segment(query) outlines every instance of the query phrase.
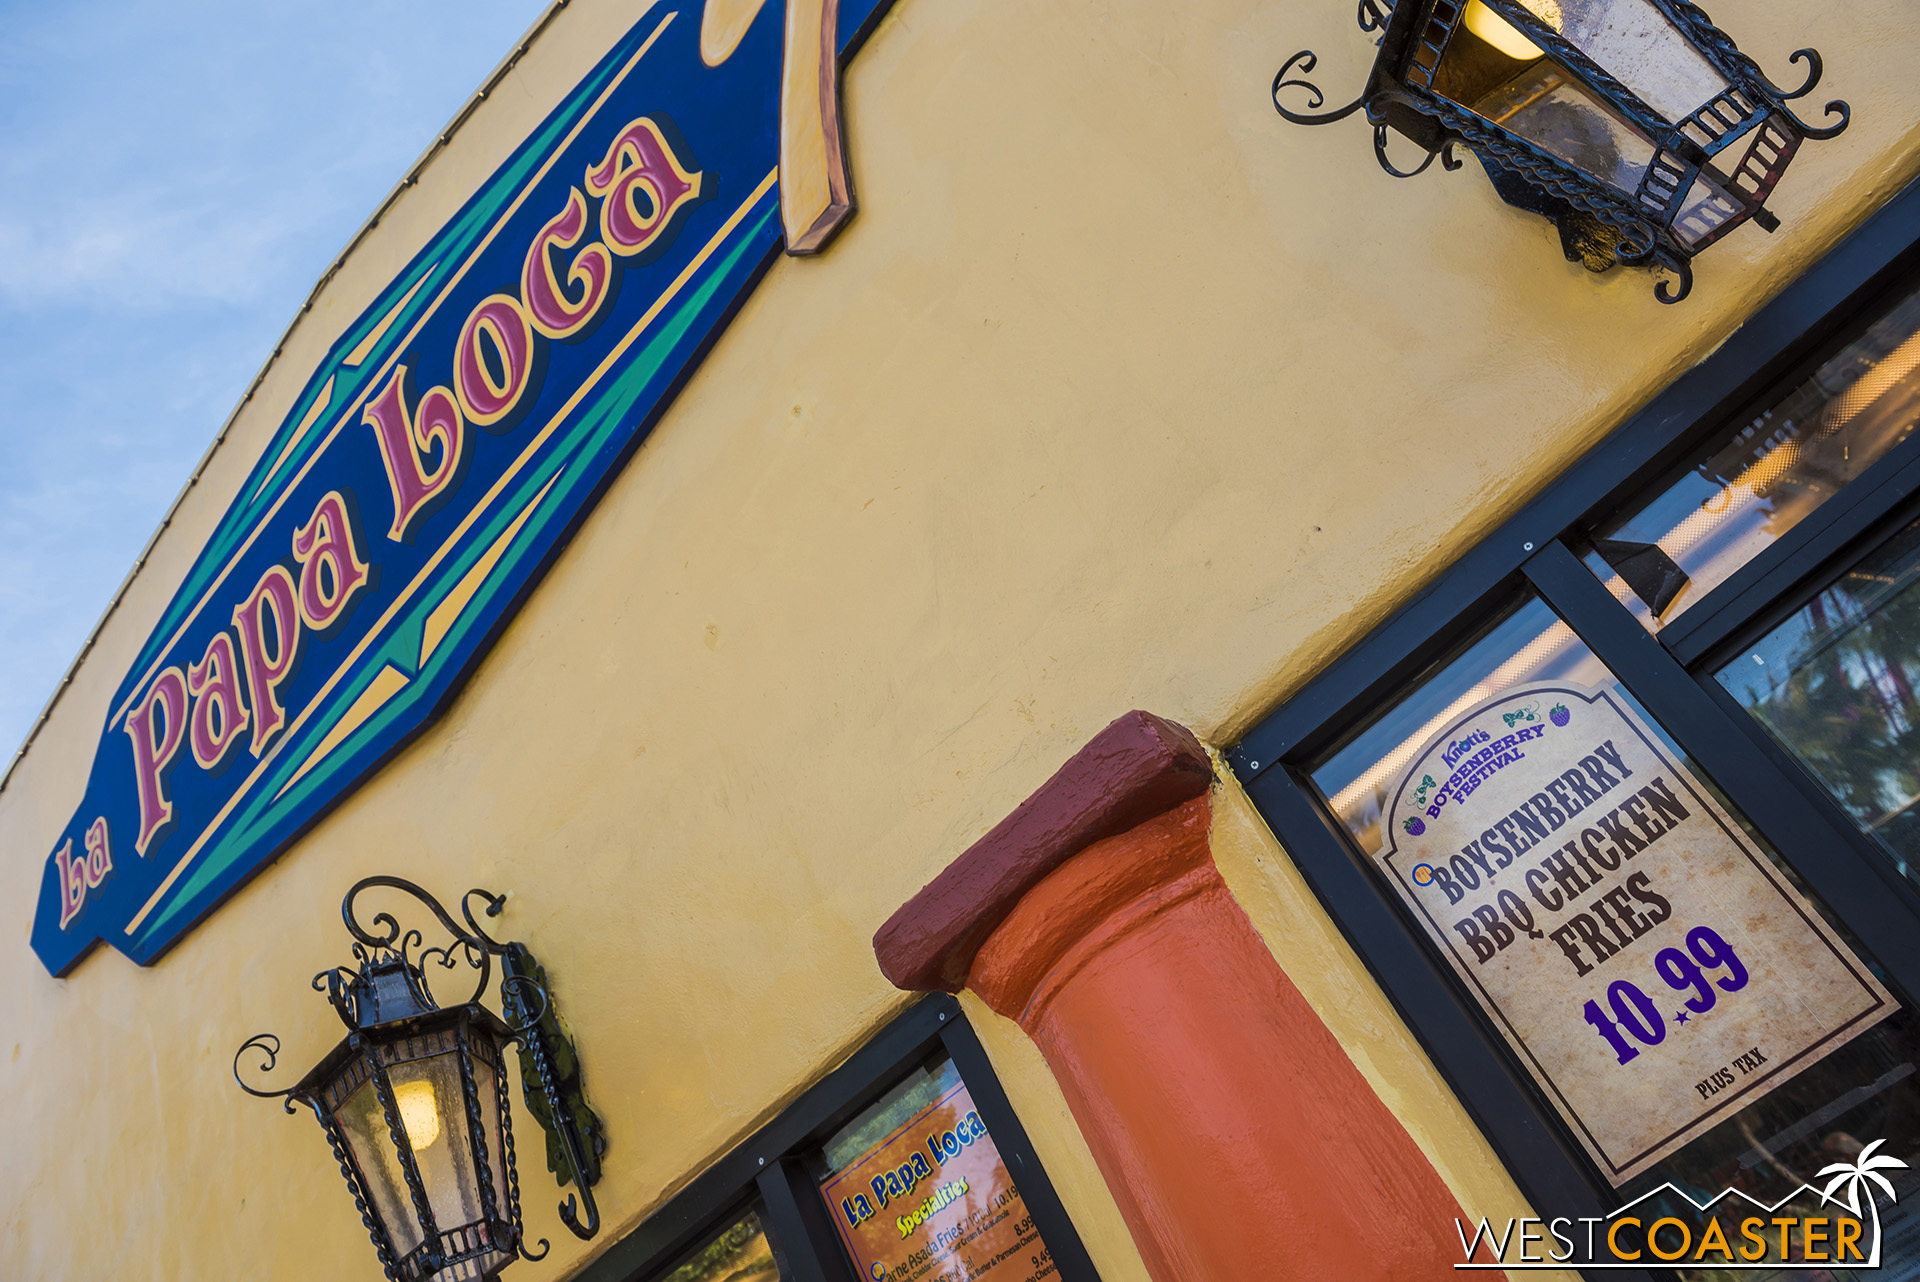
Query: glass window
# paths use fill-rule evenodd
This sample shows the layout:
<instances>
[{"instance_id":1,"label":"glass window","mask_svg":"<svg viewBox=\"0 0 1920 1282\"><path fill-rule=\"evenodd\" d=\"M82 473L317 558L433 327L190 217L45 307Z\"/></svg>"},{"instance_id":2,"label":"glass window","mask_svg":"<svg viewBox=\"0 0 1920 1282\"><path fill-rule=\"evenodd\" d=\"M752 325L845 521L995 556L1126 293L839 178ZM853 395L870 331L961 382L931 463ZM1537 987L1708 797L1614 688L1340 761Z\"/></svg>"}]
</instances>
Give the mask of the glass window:
<instances>
[{"instance_id":1,"label":"glass window","mask_svg":"<svg viewBox=\"0 0 1920 1282\"><path fill-rule=\"evenodd\" d=\"M1540 1090L1626 1202L1671 1183L1703 1200L1731 1186L1769 1205L1876 1140L1916 1169L1893 1173L1901 1201L1881 1208L1889 1276L1920 1277L1920 1218L1907 1210L1920 1189L1920 1018L1892 992L1866 952L1546 604L1530 598L1428 673L1382 715L1309 772L1377 874L1405 904ZM1713 1216L1737 1238L1738 1212L1700 1212L1670 1191L1657 1195L1658 1213L1687 1220L1697 1239ZM1679 1274L1704 1282L1712 1269Z\"/></svg>"},{"instance_id":2,"label":"glass window","mask_svg":"<svg viewBox=\"0 0 1920 1282\"><path fill-rule=\"evenodd\" d=\"M1460 711L1518 683L1559 677L1591 686L1605 678L1600 661L1542 601L1530 598L1455 658L1443 662L1415 690L1312 771L1312 779L1364 852L1373 853L1382 847L1381 818L1392 788L1419 747Z\"/></svg>"},{"instance_id":3,"label":"glass window","mask_svg":"<svg viewBox=\"0 0 1920 1282\"><path fill-rule=\"evenodd\" d=\"M778 1282L779 1274L767 1237L757 1214L750 1211L718 1234L659 1282Z\"/></svg>"},{"instance_id":4,"label":"glass window","mask_svg":"<svg viewBox=\"0 0 1920 1282\"><path fill-rule=\"evenodd\" d=\"M623 1249L644 1253L629 1264L645 1282L779 1282L783 1279L849 1277L872 1282L1041 1282L1063 1272L1077 1280L1097 1276L1041 1165L1014 1121L992 1135L986 1120L1007 1117L985 1053L959 1004L949 995L929 995L915 1002L826 1077L810 1086L658 1208ZM977 1108L969 1085L989 1093ZM835 1234L823 1231L822 1212L836 1223ZM1032 1205L1038 1204L1045 1240L1035 1222ZM1008 1175L1010 1166L1021 1171L1019 1188ZM972 1067L964 1079L954 1058ZM1054 1249L1069 1262L1056 1267Z\"/></svg>"},{"instance_id":5,"label":"glass window","mask_svg":"<svg viewBox=\"0 0 1920 1282\"><path fill-rule=\"evenodd\" d=\"M1920 679L1920 521L1905 528L1715 675L1720 684L1815 776L1906 877L1920 885L1920 704L1914 686Z\"/></svg>"},{"instance_id":6,"label":"glass window","mask_svg":"<svg viewBox=\"0 0 1920 1282\"><path fill-rule=\"evenodd\" d=\"M952 1060L942 1057L914 1072L826 1141L820 1161L819 1186L858 1277L883 1282L951 1276L986 1282L1033 1282L1056 1275L1056 1269L997 1148Z\"/></svg>"},{"instance_id":7,"label":"glass window","mask_svg":"<svg viewBox=\"0 0 1920 1282\"><path fill-rule=\"evenodd\" d=\"M1775 405L1702 448L1658 494L1594 534L1595 554L1587 562L1651 628L1678 617L1910 435L1920 418L1920 291L1907 296Z\"/></svg>"}]
</instances>

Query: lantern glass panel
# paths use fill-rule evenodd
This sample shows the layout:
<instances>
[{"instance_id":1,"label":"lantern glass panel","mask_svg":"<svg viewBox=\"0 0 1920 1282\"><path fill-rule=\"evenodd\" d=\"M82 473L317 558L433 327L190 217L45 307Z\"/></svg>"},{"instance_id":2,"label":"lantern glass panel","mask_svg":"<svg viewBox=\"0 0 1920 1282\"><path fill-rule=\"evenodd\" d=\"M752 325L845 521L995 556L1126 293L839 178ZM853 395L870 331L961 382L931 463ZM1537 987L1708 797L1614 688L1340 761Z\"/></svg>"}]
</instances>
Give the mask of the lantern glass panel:
<instances>
[{"instance_id":1,"label":"lantern glass panel","mask_svg":"<svg viewBox=\"0 0 1920 1282\"><path fill-rule=\"evenodd\" d=\"M364 1182L366 1194L377 1217L391 1239L396 1256L403 1257L415 1250L424 1239L374 1082L363 1060L350 1061L347 1071L354 1078L343 1102L335 1111L335 1118Z\"/></svg>"},{"instance_id":2,"label":"lantern glass panel","mask_svg":"<svg viewBox=\"0 0 1920 1282\"><path fill-rule=\"evenodd\" d=\"M494 1190L495 1207L500 1218L504 1220L509 1212L505 1182L505 1157L501 1134L500 1095L497 1070L492 1061L498 1053L486 1044L476 1045L473 1061L473 1069L486 1147L487 1164ZM470 1031L469 1035L478 1043L486 1037L484 1033Z\"/></svg>"},{"instance_id":3,"label":"lantern glass panel","mask_svg":"<svg viewBox=\"0 0 1920 1282\"><path fill-rule=\"evenodd\" d=\"M1598 182L1626 196L1633 197L1656 151L1652 143L1552 57L1525 57L1527 49L1538 54L1505 19L1475 0L1462 24L1454 30L1433 78L1433 89L1495 125L1581 170Z\"/></svg>"},{"instance_id":4,"label":"lantern glass panel","mask_svg":"<svg viewBox=\"0 0 1920 1282\"><path fill-rule=\"evenodd\" d=\"M1730 87L1726 79L1650 0L1517 0L1534 18L1626 86L1639 99L1672 123L1683 121Z\"/></svg>"},{"instance_id":5,"label":"lantern glass panel","mask_svg":"<svg viewBox=\"0 0 1920 1282\"><path fill-rule=\"evenodd\" d=\"M417 1038L392 1049L403 1053L429 1042L446 1044L445 1051L391 1064L388 1070L392 1086L437 1226L443 1232L484 1219L453 1033L449 1031L429 1037Z\"/></svg>"}]
</instances>

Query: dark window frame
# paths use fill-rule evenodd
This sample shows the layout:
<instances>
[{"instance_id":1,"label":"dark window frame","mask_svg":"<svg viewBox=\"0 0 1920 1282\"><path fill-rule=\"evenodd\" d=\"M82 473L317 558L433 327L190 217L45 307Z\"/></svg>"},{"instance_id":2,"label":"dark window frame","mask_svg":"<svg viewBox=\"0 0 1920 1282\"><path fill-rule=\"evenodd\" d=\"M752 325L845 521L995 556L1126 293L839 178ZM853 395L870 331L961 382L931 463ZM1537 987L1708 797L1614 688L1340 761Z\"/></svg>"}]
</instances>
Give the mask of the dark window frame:
<instances>
[{"instance_id":1,"label":"dark window frame","mask_svg":"<svg viewBox=\"0 0 1920 1282\"><path fill-rule=\"evenodd\" d=\"M1516 599L1530 592L1555 611L1748 816L1879 959L1896 989L1920 999L1920 898L1821 788L1712 678L1720 659L1826 584L1858 555L1920 509L1920 436L1899 447L1655 636L1647 632L1580 560L1589 530L1678 466L1692 450L1796 383L1892 291L1920 282L1920 182L1901 192L1744 325L1715 353L1683 376L1257 725L1224 755L1277 837L1533 1205L1544 1215L1601 1215L1614 1204L1605 1181L1400 904L1394 901L1309 780L1309 767L1484 630Z\"/></svg>"},{"instance_id":2,"label":"dark window frame","mask_svg":"<svg viewBox=\"0 0 1920 1282\"><path fill-rule=\"evenodd\" d=\"M953 1060L1052 1257L1061 1282L1099 1282L1096 1271L958 1000L940 993L916 1002L757 1131L724 1155L579 1274L577 1282L649 1282L672 1269L691 1251L750 1209L758 1212L785 1282L857 1282L806 1164L832 1134L940 1050Z\"/></svg>"}]
</instances>

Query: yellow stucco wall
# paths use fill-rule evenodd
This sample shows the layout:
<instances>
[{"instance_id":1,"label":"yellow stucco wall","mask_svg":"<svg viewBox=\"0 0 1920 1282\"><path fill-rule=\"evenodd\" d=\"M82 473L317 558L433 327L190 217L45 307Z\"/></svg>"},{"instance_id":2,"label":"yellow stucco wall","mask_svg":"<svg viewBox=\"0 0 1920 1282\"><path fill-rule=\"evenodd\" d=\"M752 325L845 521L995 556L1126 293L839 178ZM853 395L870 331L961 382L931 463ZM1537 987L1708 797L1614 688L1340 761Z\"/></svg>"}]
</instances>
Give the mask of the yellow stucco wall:
<instances>
[{"instance_id":1,"label":"yellow stucco wall","mask_svg":"<svg viewBox=\"0 0 1920 1282\"><path fill-rule=\"evenodd\" d=\"M0 798L8 1046L0 1046L0 1275L33 1279L372 1278L375 1262L312 1124L240 1096L227 1075L232 1048L253 1031L276 1030L301 1068L337 1036L307 978L346 959L334 905L356 876L397 871L449 896L477 883L512 891L506 922L549 966L610 1130L602 1238L583 1248L556 1221L551 1185L522 1144L530 1226L555 1254L510 1276L561 1279L844 1055L907 1001L878 976L868 939L885 917L1119 711L1142 706L1226 743L1728 332L1911 175L1920 159L1920 25L1902 0L1819 7L1755 0L1718 15L1767 67L1811 43L1856 117L1846 136L1805 148L1774 200L1781 234L1741 229L1702 259L1693 300L1663 309L1643 273L1594 278L1561 260L1551 226L1501 206L1475 168L1395 184L1376 169L1362 124L1296 130L1272 115L1266 86L1285 55L1311 45L1332 99L1359 85L1371 49L1344 0L1311 6L1242 0L902 0L851 69L846 97L861 214L827 256L778 264L442 721L150 970L103 953L54 981L26 947L45 851L77 801L111 689L316 359L386 280L642 9L638 4L575 0L348 263L289 341ZM1219 818L1223 872L1295 979L1474 1215L1518 1212L1512 1185L1243 799L1230 792ZM1015 1029L969 1006L1108 1282L1145 1276L1042 1060Z\"/></svg>"}]
</instances>

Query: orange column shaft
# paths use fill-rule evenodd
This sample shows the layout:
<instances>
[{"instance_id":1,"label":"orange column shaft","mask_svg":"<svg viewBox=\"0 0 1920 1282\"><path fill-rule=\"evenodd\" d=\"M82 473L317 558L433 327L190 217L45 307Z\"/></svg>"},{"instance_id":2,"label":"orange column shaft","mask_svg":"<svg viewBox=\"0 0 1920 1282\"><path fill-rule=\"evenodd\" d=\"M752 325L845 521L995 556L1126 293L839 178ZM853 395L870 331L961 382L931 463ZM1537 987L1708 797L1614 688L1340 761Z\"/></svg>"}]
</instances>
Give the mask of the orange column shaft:
<instances>
[{"instance_id":1,"label":"orange column shaft","mask_svg":"<svg viewBox=\"0 0 1920 1282\"><path fill-rule=\"evenodd\" d=\"M1209 804L1205 795L1071 857L1028 891L975 955L967 983L995 1010L1018 1021L1043 1051L1157 1282L1243 1282L1247 1279L1411 1280L1453 1277L1456 1203L1434 1169L1281 970L1220 878L1208 849Z\"/></svg>"}]
</instances>

